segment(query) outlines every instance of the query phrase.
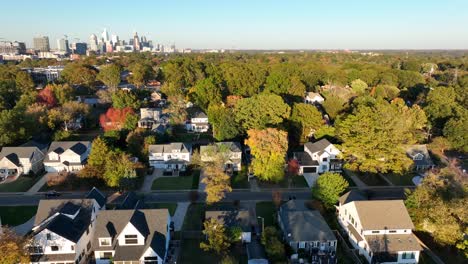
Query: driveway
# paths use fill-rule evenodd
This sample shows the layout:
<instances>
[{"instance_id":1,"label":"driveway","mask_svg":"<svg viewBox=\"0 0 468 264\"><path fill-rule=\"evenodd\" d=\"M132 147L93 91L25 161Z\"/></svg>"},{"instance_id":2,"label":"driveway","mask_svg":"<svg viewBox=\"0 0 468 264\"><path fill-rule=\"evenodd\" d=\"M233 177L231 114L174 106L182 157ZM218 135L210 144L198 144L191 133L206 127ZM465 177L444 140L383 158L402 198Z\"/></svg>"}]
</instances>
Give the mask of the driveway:
<instances>
[{"instance_id":1,"label":"driveway","mask_svg":"<svg viewBox=\"0 0 468 264\"><path fill-rule=\"evenodd\" d=\"M47 173L40 178L26 193L27 195L31 195L37 193L47 182L47 178L48 180L49 175L56 175L59 173Z\"/></svg>"},{"instance_id":2,"label":"driveway","mask_svg":"<svg viewBox=\"0 0 468 264\"><path fill-rule=\"evenodd\" d=\"M144 182L140 190L142 192L150 192L151 190L152 185L155 179L156 179L163 176L163 171L164 170L155 168L152 174L150 175L146 175L144 181Z\"/></svg>"},{"instance_id":3,"label":"driveway","mask_svg":"<svg viewBox=\"0 0 468 264\"><path fill-rule=\"evenodd\" d=\"M206 186L206 184L202 182L203 178L205 177L204 174L204 170L202 169L201 168L199 180L198 191L201 192L205 192Z\"/></svg>"},{"instance_id":4,"label":"driveway","mask_svg":"<svg viewBox=\"0 0 468 264\"><path fill-rule=\"evenodd\" d=\"M13 227L13 229L17 235L23 236L27 234L32 228L35 220L35 214L33 217L26 222L20 225Z\"/></svg>"},{"instance_id":5,"label":"driveway","mask_svg":"<svg viewBox=\"0 0 468 264\"><path fill-rule=\"evenodd\" d=\"M182 228L186 213L190 204L190 202L181 202L177 203L177 206L174 216L172 216L172 220L174 223L174 227L175 231L180 231Z\"/></svg>"}]
</instances>

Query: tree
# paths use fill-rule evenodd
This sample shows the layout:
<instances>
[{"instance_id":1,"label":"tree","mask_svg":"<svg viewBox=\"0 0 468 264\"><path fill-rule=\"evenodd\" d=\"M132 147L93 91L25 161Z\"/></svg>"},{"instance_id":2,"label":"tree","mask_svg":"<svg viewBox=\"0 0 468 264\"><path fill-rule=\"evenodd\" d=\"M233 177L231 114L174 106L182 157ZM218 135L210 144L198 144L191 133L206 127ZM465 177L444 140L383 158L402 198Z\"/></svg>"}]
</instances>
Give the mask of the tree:
<instances>
[{"instance_id":1,"label":"tree","mask_svg":"<svg viewBox=\"0 0 468 264\"><path fill-rule=\"evenodd\" d=\"M149 79L153 77L153 70L150 65L145 64L137 62L129 66L130 72L131 70L131 74L129 77L129 82L130 82L136 86L139 87L145 84Z\"/></svg>"},{"instance_id":2,"label":"tree","mask_svg":"<svg viewBox=\"0 0 468 264\"><path fill-rule=\"evenodd\" d=\"M83 103L75 102L76 101L71 101L65 103L60 107L49 110L48 119L48 124L51 129L54 129L58 123L63 123L63 127L66 132L70 129L76 129L73 124L79 117L84 118L89 112L89 106Z\"/></svg>"},{"instance_id":3,"label":"tree","mask_svg":"<svg viewBox=\"0 0 468 264\"><path fill-rule=\"evenodd\" d=\"M385 172L390 171L401 172L409 168L412 162L406 155L404 149L404 145L409 144L414 144L420 132L426 126L426 120L424 112L416 105L410 108L405 105L401 100L390 103L382 99L373 100L369 100L365 103L359 104L353 112L337 122L336 127L338 137L344 142L342 146L345 157L353 161L346 164L350 169L366 172Z\"/></svg>"},{"instance_id":4,"label":"tree","mask_svg":"<svg viewBox=\"0 0 468 264\"><path fill-rule=\"evenodd\" d=\"M73 96L74 92L73 88L70 85L66 84L50 84L46 86L46 90L49 85L51 90L52 90L54 96L57 100L58 104L62 105L68 102L73 100Z\"/></svg>"},{"instance_id":5,"label":"tree","mask_svg":"<svg viewBox=\"0 0 468 264\"><path fill-rule=\"evenodd\" d=\"M128 108L119 109L113 108L109 108L105 114L101 114L100 117L100 124L104 131L116 130L120 130L124 128L129 128L129 124L126 123L128 118L130 118L130 121L134 120L134 116L135 116L133 109L126 107Z\"/></svg>"},{"instance_id":6,"label":"tree","mask_svg":"<svg viewBox=\"0 0 468 264\"><path fill-rule=\"evenodd\" d=\"M99 173L94 176L99 176L104 174L105 170L105 167L109 153L111 153L111 150L105 141L102 137L98 137L92 141L92 147L90 153L88 157L88 161L87 166L91 166L94 167L95 171Z\"/></svg>"},{"instance_id":7,"label":"tree","mask_svg":"<svg viewBox=\"0 0 468 264\"><path fill-rule=\"evenodd\" d=\"M184 100L182 96L170 96L168 99L169 105L167 110L170 115L170 123L173 125L183 125L187 119L188 115L186 109Z\"/></svg>"},{"instance_id":8,"label":"tree","mask_svg":"<svg viewBox=\"0 0 468 264\"><path fill-rule=\"evenodd\" d=\"M2 227L0 234L0 251L3 254L0 254L0 263L4 264L15 263L30 263L30 258L28 250L27 252L28 241L23 237L16 235L14 231L7 227Z\"/></svg>"},{"instance_id":9,"label":"tree","mask_svg":"<svg viewBox=\"0 0 468 264\"><path fill-rule=\"evenodd\" d=\"M207 113L211 124L213 128L213 135L215 139L219 141L228 140L232 139L236 137L240 134L240 129L239 124L235 121L234 110L231 108L227 108L221 105L210 105Z\"/></svg>"},{"instance_id":10,"label":"tree","mask_svg":"<svg viewBox=\"0 0 468 264\"><path fill-rule=\"evenodd\" d=\"M276 229L272 226L268 226L263 231L261 239L261 242L265 248L266 253L269 259L273 261L280 261L284 259L285 257L285 251L284 246L278 237L278 233Z\"/></svg>"},{"instance_id":11,"label":"tree","mask_svg":"<svg viewBox=\"0 0 468 264\"><path fill-rule=\"evenodd\" d=\"M195 104L201 108L206 111L210 104L219 104L222 99L221 88L215 84L214 79L210 78L206 78L198 81L195 86L191 88L189 92L189 96L194 100Z\"/></svg>"},{"instance_id":12,"label":"tree","mask_svg":"<svg viewBox=\"0 0 468 264\"><path fill-rule=\"evenodd\" d=\"M48 108L52 108L56 106L57 104L57 100L51 86L46 86L45 88L41 90L37 96L37 101L38 103L46 105Z\"/></svg>"},{"instance_id":13,"label":"tree","mask_svg":"<svg viewBox=\"0 0 468 264\"><path fill-rule=\"evenodd\" d=\"M115 108L120 109L127 108L129 107L133 109L137 109L140 107L140 103L138 99L134 93L129 91L119 90L117 91L116 91L111 94L112 102L112 106Z\"/></svg>"},{"instance_id":14,"label":"tree","mask_svg":"<svg viewBox=\"0 0 468 264\"><path fill-rule=\"evenodd\" d=\"M288 147L287 134L286 132L272 128L268 128L263 130L252 129L247 131L248 137L245 142L246 145L250 146L253 157L252 166L254 174L261 180L279 182L284 176L284 169L286 153Z\"/></svg>"},{"instance_id":15,"label":"tree","mask_svg":"<svg viewBox=\"0 0 468 264\"><path fill-rule=\"evenodd\" d=\"M16 74L15 80L16 86L17 87L21 90L21 93L29 92L33 90L35 86L34 82L31 76L28 72L24 71L18 71Z\"/></svg>"},{"instance_id":16,"label":"tree","mask_svg":"<svg viewBox=\"0 0 468 264\"><path fill-rule=\"evenodd\" d=\"M89 65L83 64L77 62L73 62L67 64L61 74L62 78L71 85L84 85L90 87L95 81L97 73L96 69Z\"/></svg>"},{"instance_id":17,"label":"tree","mask_svg":"<svg viewBox=\"0 0 468 264\"><path fill-rule=\"evenodd\" d=\"M7 109L12 109L15 105L18 98L20 94L20 91L18 90L14 81L0 81L0 110Z\"/></svg>"},{"instance_id":18,"label":"tree","mask_svg":"<svg viewBox=\"0 0 468 264\"><path fill-rule=\"evenodd\" d=\"M109 159L106 161L105 168L104 179L109 187L119 187L117 186L123 187L122 184L127 179L134 179L137 177L135 169L139 167L139 165L130 160L130 155L123 153L112 152L107 154Z\"/></svg>"},{"instance_id":19,"label":"tree","mask_svg":"<svg viewBox=\"0 0 468 264\"><path fill-rule=\"evenodd\" d=\"M351 82L351 87L356 94L364 94L366 91L368 87L367 83L359 79L356 79Z\"/></svg>"},{"instance_id":20,"label":"tree","mask_svg":"<svg viewBox=\"0 0 468 264\"><path fill-rule=\"evenodd\" d=\"M225 227L217 222L216 219L210 218L204 222L204 228L203 233L207 238L207 242L200 242L200 248L206 251L213 251L217 254L221 254L226 252L230 245L228 237L226 233Z\"/></svg>"},{"instance_id":21,"label":"tree","mask_svg":"<svg viewBox=\"0 0 468 264\"><path fill-rule=\"evenodd\" d=\"M338 173L327 172L319 176L315 185L312 189L312 194L318 199L322 201L327 208L333 208L341 194L349 187L349 183Z\"/></svg>"},{"instance_id":22,"label":"tree","mask_svg":"<svg viewBox=\"0 0 468 264\"><path fill-rule=\"evenodd\" d=\"M235 108L235 120L239 123L247 130L252 128L257 129L261 129L265 128L269 125L276 125L281 123L290 116L290 107L286 104L280 96L273 94L268 94L262 93L249 98L240 99Z\"/></svg>"},{"instance_id":23,"label":"tree","mask_svg":"<svg viewBox=\"0 0 468 264\"><path fill-rule=\"evenodd\" d=\"M377 97L381 97L388 100L392 100L396 98L399 95L400 91L396 86L386 85L377 85L374 90L374 96Z\"/></svg>"},{"instance_id":24,"label":"tree","mask_svg":"<svg viewBox=\"0 0 468 264\"><path fill-rule=\"evenodd\" d=\"M466 152L468 152L468 111L465 110L464 116L460 118L451 118L446 124L443 131L444 135L448 140L453 148Z\"/></svg>"},{"instance_id":25,"label":"tree","mask_svg":"<svg viewBox=\"0 0 468 264\"><path fill-rule=\"evenodd\" d=\"M101 66L100 71L97 76L97 79L104 83L107 87L112 88L117 88L120 82L121 78L120 79L121 70L122 70L120 66L116 64L108 64L110 65Z\"/></svg>"},{"instance_id":26,"label":"tree","mask_svg":"<svg viewBox=\"0 0 468 264\"><path fill-rule=\"evenodd\" d=\"M308 137L312 134L322 126L324 122L322 118L322 114L318 111L316 107L312 105L303 103L297 103L293 105L292 113L290 119L292 123L293 132L301 132L297 135L301 143L307 142Z\"/></svg>"},{"instance_id":27,"label":"tree","mask_svg":"<svg viewBox=\"0 0 468 264\"><path fill-rule=\"evenodd\" d=\"M225 82L230 94L234 95L247 96L252 96L260 91L265 81L267 71L264 66L258 63L241 63L228 62L220 64L220 67L222 71Z\"/></svg>"},{"instance_id":28,"label":"tree","mask_svg":"<svg viewBox=\"0 0 468 264\"><path fill-rule=\"evenodd\" d=\"M27 136L26 130L22 123L23 115L14 109L10 110L4 110L0 111L0 145L4 146L12 144L20 140L21 139L25 139Z\"/></svg>"},{"instance_id":29,"label":"tree","mask_svg":"<svg viewBox=\"0 0 468 264\"><path fill-rule=\"evenodd\" d=\"M325 101L322 104L322 105L329 116L330 118L334 120L346 107L346 101L339 97L334 95L331 95L327 96Z\"/></svg>"},{"instance_id":30,"label":"tree","mask_svg":"<svg viewBox=\"0 0 468 264\"><path fill-rule=\"evenodd\" d=\"M456 103L456 93L453 87L436 87L428 93L426 100L426 106L423 108L434 125L438 125L442 127L445 122L450 118L455 115L459 104Z\"/></svg>"}]
</instances>

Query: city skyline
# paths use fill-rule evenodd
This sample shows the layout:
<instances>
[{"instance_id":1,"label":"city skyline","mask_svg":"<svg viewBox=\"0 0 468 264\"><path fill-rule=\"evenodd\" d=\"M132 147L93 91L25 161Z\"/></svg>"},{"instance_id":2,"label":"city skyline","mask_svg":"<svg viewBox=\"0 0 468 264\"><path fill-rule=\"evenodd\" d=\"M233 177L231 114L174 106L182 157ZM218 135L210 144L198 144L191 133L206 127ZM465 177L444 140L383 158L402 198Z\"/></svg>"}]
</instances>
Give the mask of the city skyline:
<instances>
[{"instance_id":1,"label":"city skyline","mask_svg":"<svg viewBox=\"0 0 468 264\"><path fill-rule=\"evenodd\" d=\"M468 30L464 25L468 24L468 17L464 11L468 10L468 2L455 0L445 4L435 1L395 1L380 3L366 0L350 3L343 1L328 3L324 1L293 1L285 5L278 1L256 1L252 3L245 1L221 5L214 1L164 1L143 1L137 6L126 6L122 1L106 2L93 2L93 6L86 0L70 9L66 9L50 0L45 0L43 4L27 10L18 9L11 2L4 3L5 10L9 10L0 19L4 25L10 21L19 21L13 26L3 28L0 37L4 40L25 42L31 48L34 36L49 36L51 48L57 48L57 40L67 34L70 44L77 38L82 42L88 42L91 34L101 35L103 29L107 28L109 36L118 35L120 39L129 40L135 31L156 43L167 44L175 43L178 47L200 49L392 49L468 49Z\"/></svg>"}]
</instances>

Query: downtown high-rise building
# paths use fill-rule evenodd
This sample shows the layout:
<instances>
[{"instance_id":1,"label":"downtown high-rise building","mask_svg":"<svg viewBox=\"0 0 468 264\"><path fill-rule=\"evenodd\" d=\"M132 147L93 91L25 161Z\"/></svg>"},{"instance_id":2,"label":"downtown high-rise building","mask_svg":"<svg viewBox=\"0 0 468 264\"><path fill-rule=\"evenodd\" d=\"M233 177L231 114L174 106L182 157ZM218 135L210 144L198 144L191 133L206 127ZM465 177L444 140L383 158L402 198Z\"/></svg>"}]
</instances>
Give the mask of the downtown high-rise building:
<instances>
[{"instance_id":1,"label":"downtown high-rise building","mask_svg":"<svg viewBox=\"0 0 468 264\"><path fill-rule=\"evenodd\" d=\"M98 44L98 40L96 35L94 34L92 34L89 39L89 48L91 51L95 51L95 52L99 50Z\"/></svg>"},{"instance_id":2,"label":"downtown high-rise building","mask_svg":"<svg viewBox=\"0 0 468 264\"><path fill-rule=\"evenodd\" d=\"M109 34L106 28L105 27L101 35L102 39L104 43L108 43L110 41L109 36Z\"/></svg>"},{"instance_id":3,"label":"downtown high-rise building","mask_svg":"<svg viewBox=\"0 0 468 264\"><path fill-rule=\"evenodd\" d=\"M57 50L59 51L68 53L69 51L69 43L67 39L65 38L60 38L62 39L57 39Z\"/></svg>"},{"instance_id":4,"label":"downtown high-rise building","mask_svg":"<svg viewBox=\"0 0 468 264\"><path fill-rule=\"evenodd\" d=\"M137 51L141 50L141 45L140 40L138 36L137 32L135 32L133 40L133 46L135 51Z\"/></svg>"},{"instance_id":5,"label":"downtown high-rise building","mask_svg":"<svg viewBox=\"0 0 468 264\"><path fill-rule=\"evenodd\" d=\"M119 43L119 39L118 35L112 35L111 40L111 41L113 45L117 45Z\"/></svg>"},{"instance_id":6,"label":"downtown high-rise building","mask_svg":"<svg viewBox=\"0 0 468 264\"><path fill-rule=\"evenodd\" d=\"M46 36L39 36L41 37L37 37L33 38L33 44L34 50L45 52L49 52L50 50L49 38Z\"/></svg>"},{"instance_id":7,"label":"downtown high-rise building","mask_svg":"<svg viewBox=\"0 0 468 264\"><path fill-rule=\"evenodd\" d=\"M84 55L86 55L87 48L87 44L85 43L75 42L77 43L72 43L71 47L72 49L73 54Z\"/></svg>"}]
</instances>

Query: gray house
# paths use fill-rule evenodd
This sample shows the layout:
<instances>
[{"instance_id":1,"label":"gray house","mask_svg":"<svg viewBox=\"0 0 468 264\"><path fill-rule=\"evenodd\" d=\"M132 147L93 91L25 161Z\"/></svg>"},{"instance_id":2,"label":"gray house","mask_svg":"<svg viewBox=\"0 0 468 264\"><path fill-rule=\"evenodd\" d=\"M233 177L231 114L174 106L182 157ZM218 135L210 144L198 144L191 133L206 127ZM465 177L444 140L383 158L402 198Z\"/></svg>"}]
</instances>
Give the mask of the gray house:
<instances>
[{"instance_id":1,"label":"gray house","mask_svg":"<svg viewBox=\"0 0 468 264\"><path fill-rule=\"evenodd\" d=\"M406 151L407 156L413 160L413 169L417 171L426 170L434 168L435 166L429 154L429 152L426 145L409 145L411 146L407 146Z\"/></svg>"},{"instance_id":2,"label":"gray house","mask_svg":"<svg viewBox=\"0 0 468 264\"><path fill-rule=\"evenodd\" d=\"M43 167L43 161L45 156L43 152L36 147L31 147L5 147L1 150L0 155L0 180L3 180L10 176L15 177L31 172L38 173Z\"/></svg>"},{"instance_id":3,"label":"gray house","mask_svg":"<svg viewBox=\"0 0 468 264\"><path fill-rule=\"evenodd\" d=\"M297 252L301 249L313 256L323 258L322 263L333 263L337 246L337 240L334 234L318 211L309 209L301 202L295 200L291 200L281 206L278 215L279 225L283 232L284 240Z\"/></svg>"}]
</instances>

